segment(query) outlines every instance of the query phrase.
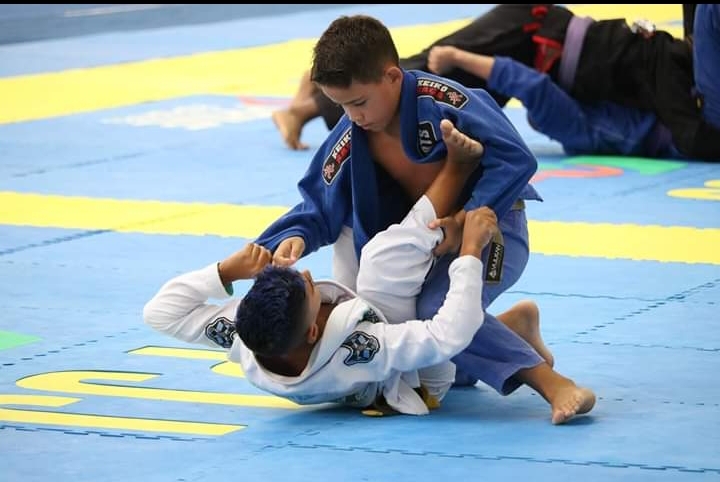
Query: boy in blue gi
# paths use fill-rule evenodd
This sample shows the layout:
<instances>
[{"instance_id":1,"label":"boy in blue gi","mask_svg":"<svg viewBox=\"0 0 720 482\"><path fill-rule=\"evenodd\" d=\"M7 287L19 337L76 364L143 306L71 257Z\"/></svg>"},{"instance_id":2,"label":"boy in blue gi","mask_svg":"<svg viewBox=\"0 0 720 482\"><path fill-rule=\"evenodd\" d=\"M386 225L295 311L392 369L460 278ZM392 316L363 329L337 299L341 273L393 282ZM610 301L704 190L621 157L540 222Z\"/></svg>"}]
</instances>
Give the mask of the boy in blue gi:
<instances>
[{"instance_id":1,"label":"boy in blue gi","mask_svg":"<svg viewBox=\"0 0 720 482\"><path fill-rule=\"evenodd\" d=\"M573 98L547 75L508 57L477 54L450 46L434 46L428 54L428 66L430 71L442 75L454 69L460 69L487 81L488 89L506 96L518 99L526 107L529 124L536 130L559 142L568 155L619 155L661 158L684 158L673 144L670 130L661 123L652 112L628 107L605 101L591 102L581 102Z\"/></svg>"},{"instance_id":2,"label":"boy in blue gi","mask_svg":"<svg viewBox=\"0 0 720 482\"><path fill-rule=\"evenodd\" d=\"M311 78L329 99L343 107L345 113L316 154L298 187L304 200L266 229L255 242L273 251L274 264L287 266L325 245L334 244L334 279L353 289L361 250L370 238L393 223L399 222L430 184L442 166L447 152L439 127L441 120L448 118L461 132L481 142L485 149L478 166L459 197L465 205L455 215L435 222L449 234L435 252L440 255L418 299L418 318L430 319L441 305L448 288L448 266L454 258L465 211L487 205L496 212L502 237L486 247L483 308L518 280L529 257L527 223L523 200L542 200L528 182L537 169L537 161L496 102L483 90L470 90L450 80L420 71L400 69L397 51L388 29L378 20L362 15L335 19L315 45ZM548 400L558 387L552 382L552 368L532 347L487 312L485 321L467 349L453 359L457 367L456 383L466 385L481 380L503 394L509 394L525 382Z\"/></svg>"},{"instance_id":3,"label":"boy in blue gi","mask_svg":"<svg viewBox=\"0 0 720 482\"><path fill-rule=\"evenodd\" d=\"M708 119L708 109L697 107L703 96L714 92L717 77L710 75L717 64L706 47L692 49L690 42L675 38L667 32L633 26L623 18L596 21L588 17L577 16L564 6L555 4L528 4L520 5L498 4L466 26L436 41L419 53L400 61L402 68L428 70L428 54L435 45L447 45L485 55L510 57L549 76L575 99L585 102L608 101L631 108L653 112L671 133L673 144L687 158L714 161L720 160L720 130L716 120ZM288 146L294 149L307 147L300 140L301 127L312 118L321 115L330 129L343 112L319 92L312 90L312 83L304 76L300 88L288 109L274 112L273 119ZM444 75L471 88L487 88L485 80L462 69L452 69ZM684 8L684 15L691 15L708 25L712 26L712 4L706 4L699 12ZM501 107L507 102L508 97L489 89ZM699 100L693 90L693 82L699 78L697 89L700 94ZM708 80L703 92L702 79Z\"/></svg>"}]
</instances>

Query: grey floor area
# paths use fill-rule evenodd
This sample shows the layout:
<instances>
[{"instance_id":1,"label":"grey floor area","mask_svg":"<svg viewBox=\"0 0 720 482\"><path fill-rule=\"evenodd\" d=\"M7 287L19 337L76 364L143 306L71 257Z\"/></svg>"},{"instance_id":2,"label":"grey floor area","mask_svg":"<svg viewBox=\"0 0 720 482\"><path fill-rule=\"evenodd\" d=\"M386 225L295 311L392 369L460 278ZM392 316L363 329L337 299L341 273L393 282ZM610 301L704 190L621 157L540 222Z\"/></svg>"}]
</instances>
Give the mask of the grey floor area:
<instances>
[{"instance_id":1,"label":"grey floor area","mask_svg":"<svg viewBox=\"0 0 720 482\"><path fill-rule=\"evenodd\" d=\"M79 36L100 33L151 29L182 25L191 25L209 23L243 18L271 16L303 11L320 10L358 4L306 4L300 5L284 4L105 4L0 4L0 45Z\"/></svg>"}]
</instances>

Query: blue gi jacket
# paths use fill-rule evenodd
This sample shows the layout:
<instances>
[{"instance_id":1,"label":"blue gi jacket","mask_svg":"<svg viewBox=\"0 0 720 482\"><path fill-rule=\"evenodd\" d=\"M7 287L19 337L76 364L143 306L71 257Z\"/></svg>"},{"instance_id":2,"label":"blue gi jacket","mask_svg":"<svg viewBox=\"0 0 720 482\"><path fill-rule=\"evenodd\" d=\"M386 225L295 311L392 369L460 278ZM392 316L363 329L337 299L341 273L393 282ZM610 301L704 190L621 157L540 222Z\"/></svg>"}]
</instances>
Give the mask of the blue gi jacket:
<instances>
[{"instance_id":1,"label":"blue gi jacket","mask_svg":"<svg viewBox=\"0 0 720 482\"><path fill-rule=\"evenodd\" d=\"M537 170L537 161L515 128L489 94L483 90L468 89L450 80L420 71L411 70L404 73L400 104L401 133L404 150L411 161L420 163L435 162L444 158L447 153L439 125L443 118L450 119L459 130L482 142L485 149L480 166L470 178L461 198L466 200L464 207L468 210L485 205L493 208L500 219L518 198L541 200L540 196L528 182ZM316 153L298 187L304 200L268 227L255 241L274 251L283 239L293 236L302 236L306 245L304 256L336 241L344 224L352 227L358 260L361 248L371 237L391 224L400 221L409 210L413 203L372 160L365 131L343 116Z\"/></svg>"}]
</instances>

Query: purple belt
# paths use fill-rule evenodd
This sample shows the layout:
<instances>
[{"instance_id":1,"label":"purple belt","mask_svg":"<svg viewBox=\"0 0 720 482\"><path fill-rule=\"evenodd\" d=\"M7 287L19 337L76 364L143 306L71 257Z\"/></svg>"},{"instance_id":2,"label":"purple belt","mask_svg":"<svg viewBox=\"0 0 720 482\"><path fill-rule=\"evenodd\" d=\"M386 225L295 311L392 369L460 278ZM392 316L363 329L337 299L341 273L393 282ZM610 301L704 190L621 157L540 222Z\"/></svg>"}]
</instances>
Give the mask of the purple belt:
<instances>
[{"instance_id":1,"label":"purple belt","mask_svg":"<svg viewBox=\"0 0 720 482\"><path fill-rule=\"evenodd\" d=\"M570 20L568 26L563 47L563 52L560 61L558 76L558 81L561 87L567 91L570 91L574 83L575 76L586 33L588 28L594 21L593 18L573 16Z\"/></svg>"}]
</instances>

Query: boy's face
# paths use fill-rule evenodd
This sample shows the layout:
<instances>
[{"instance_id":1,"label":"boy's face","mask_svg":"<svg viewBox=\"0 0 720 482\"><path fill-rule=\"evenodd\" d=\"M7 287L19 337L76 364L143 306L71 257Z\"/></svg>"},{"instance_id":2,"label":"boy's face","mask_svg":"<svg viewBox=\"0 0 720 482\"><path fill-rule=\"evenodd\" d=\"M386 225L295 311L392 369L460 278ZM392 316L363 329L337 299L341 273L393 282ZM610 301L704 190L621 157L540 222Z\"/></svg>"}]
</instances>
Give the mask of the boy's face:
<instances>
[{"instance_id":1,"label":"boy's face","mask_svg":"<svg viewBox=\"0 0 720 482\"><path fill-rule=\"evenodd\" d=\"M388 67L379 82L367 83L362 83L355 81L347 88L321 86L321 90L329 99L343 107L350 120L365 130L376 132L383 131L390 123L397 111L402 81L402 72L396 67Z\"/></svg>"}]
</instances>

